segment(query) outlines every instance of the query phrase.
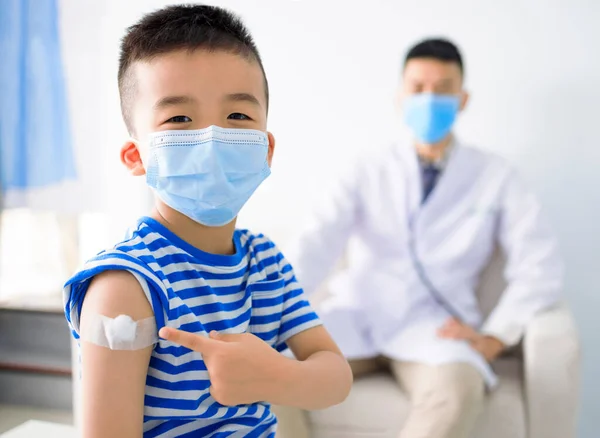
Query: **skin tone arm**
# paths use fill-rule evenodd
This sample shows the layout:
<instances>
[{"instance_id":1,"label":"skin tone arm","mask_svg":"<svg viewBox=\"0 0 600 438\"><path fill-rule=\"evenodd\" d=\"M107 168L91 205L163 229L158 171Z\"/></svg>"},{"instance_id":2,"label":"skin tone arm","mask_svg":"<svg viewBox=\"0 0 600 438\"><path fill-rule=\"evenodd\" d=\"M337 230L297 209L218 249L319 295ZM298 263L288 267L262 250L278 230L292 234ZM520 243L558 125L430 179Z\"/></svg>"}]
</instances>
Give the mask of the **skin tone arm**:
<instances>
[{"instance_id":1,"label":"skin tone arm","mask_svg":"<svg viewBox=\"0 0 600 438\"><path fill-rule=\"evenodd\" d=\"M218 334L212 331L209 337L202 336L168 328L162 329L159 334L163 338L201 353L207 367L211 382L211 393L216 400L222 404L230 406L265 401L280 405L297 407L310 410L323 408L340 403L348 396L352 383L352 375L349 365L325 329L320 326L305 331L290 338L287 343L296 356L298 360L288 359L259 338L249 333L230 335Z\"/></svg>"},{"instance_id":2,"label":"skin tone arm","mask_svg":"<svg viewBox=\"0 0 600 438\"><path fill-rule=\"evenodd\" d=\"M340 403L346 399L352 386L352 373L347 361L329 334L323 326L319 326L300 333L288 340L287 344L297 358L293 363L295 373L291 371L280 376L281 381L287 381L287 391L278 391L277 398L274 393L273 403L307 409L320 409Z\"/></svg>"},{"instance_id":3,"label":"skin tone arm","mask_svg":"<svg viewBox=\"0 0 600 438\"><path fill-rule=\"evenodd\" d=\"M117 351L82 341L81 346L82 376L82 392L83 438L129 438L142 436L145 381L152 350L152 346L136 351ZM84 301L81 316L81 326L85 327L84 320L94 315L102 315L113 318L119 315L128 315L135 321L153 316L152 310L137 280L130 274L124 271L109 271L94 278L90 285Z\"/></svg>"}]
</instances>

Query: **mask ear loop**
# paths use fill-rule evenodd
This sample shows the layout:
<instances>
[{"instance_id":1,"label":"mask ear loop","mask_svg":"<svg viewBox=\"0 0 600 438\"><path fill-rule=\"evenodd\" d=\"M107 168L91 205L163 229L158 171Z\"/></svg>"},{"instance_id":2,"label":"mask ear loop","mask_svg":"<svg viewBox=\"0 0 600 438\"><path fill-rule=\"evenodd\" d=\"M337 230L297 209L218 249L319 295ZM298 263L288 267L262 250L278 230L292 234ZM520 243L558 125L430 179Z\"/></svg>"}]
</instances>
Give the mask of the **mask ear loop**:
<instances>
[{"instance_id":1,"label":"mask ear loop","mask_svg":"<svg viewBox=\"0 0 600 438\"><path fill-rule=\"evenodd\" d=\"M128 138L128 141L134 144L139 152L140 152L140 158L142 157L141 150L141 144L140 140L139 140L134 137L130 135Z\"/></svg>"},{"instance_id":2,"label":"mask ear loop","mask_svg":"<svg viewBox=\"0 0 600 438\"><path fill-rule=\"evenodd\" d=\"M146 173L146 180L148 184L151 188L155 188L156 180L158 176L157 172L148 171L151 169L157 169L158 162L155 156L152 152L152 146L154 145L154 141L151 139L148 140L148 156L146 160L143 159L140 149L141 149L141 144L140 140L129 134L128 141L134 144L138 150L140 154L140 158ZM150 180L153 183L150 186ZM153 164L153 166L150 165Z\"/></svg>"}]
</instances>

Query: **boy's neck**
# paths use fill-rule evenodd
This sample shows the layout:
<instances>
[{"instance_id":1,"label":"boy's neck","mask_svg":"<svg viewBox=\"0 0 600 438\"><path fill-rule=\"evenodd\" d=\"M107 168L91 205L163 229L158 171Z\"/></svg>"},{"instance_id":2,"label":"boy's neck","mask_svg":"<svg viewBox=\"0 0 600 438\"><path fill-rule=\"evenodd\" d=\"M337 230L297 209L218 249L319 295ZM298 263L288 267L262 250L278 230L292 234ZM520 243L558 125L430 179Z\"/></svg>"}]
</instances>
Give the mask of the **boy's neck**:
<instances>
[{"instance_id":1,"label":"boy's neck","mask_svg":"<svg viewBox=\"0 0 600 438\"><path fill-rule=\"evenodd\" d=\"M180 238L196 248L207 253L223 255L234 255L236 250L233 241L233 234L235 230L235 220L221 227L208 227L200 224L166 205L159 200L157 200L153 211L151 217L156 220Z\"/></svg>"}]
</instances>

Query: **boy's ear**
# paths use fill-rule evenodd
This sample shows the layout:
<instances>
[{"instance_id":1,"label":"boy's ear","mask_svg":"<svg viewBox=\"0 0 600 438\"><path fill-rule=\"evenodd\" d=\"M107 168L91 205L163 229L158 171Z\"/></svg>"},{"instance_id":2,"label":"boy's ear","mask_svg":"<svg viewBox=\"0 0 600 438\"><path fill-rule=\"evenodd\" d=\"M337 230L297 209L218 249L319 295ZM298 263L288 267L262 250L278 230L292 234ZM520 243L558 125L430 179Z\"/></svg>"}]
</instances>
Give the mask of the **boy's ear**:
<instances>
[{"instance_id":1,"label":"boy's ear","mask_svg":"<svg viewBox=\"0 0 600 438\"><path fill-rule=\"evenodd\" d=\"M138 147L134 142L130 140L125 143L122 147L120 153L120 157L122 162L133 176L141 176L145 174L145 170Z\"/></svg>"},{"instance_id":2,"label":"boy's ear","mask_svg":"<svg viewBox=\"0 0 600 438\"><path fill-rule=\"evenodd\" d=\"M268 156L267 158L269 167L271 167L275 146L275 139L272 133L267 131L269 143L268 148Z\"/></svg>"}]
</instances>

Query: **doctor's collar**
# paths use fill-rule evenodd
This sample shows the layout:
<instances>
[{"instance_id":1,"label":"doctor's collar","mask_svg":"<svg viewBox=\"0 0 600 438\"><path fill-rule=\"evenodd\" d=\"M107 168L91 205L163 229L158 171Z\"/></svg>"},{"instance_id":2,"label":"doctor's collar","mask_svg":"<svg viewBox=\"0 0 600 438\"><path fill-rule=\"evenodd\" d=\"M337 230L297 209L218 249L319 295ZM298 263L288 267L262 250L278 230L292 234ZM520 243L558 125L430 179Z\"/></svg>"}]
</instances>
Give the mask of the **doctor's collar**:
<instances>
[{"instance_id":1,"label":"doctor's collar","mask_svg":"<svg viewBox=\"0 0 600 438\"><path fill-rule=\"evenodd\" d=\"M456 148L456 140L454 136L452 136L449 143L445 149L443 154L440 158L433 160L428 159L421 156L418 152L416 145L414 148L418 161L421 166L425 166L432 165L440 170L445 168L453 152Z\"/></svg>"}]
</instances>

